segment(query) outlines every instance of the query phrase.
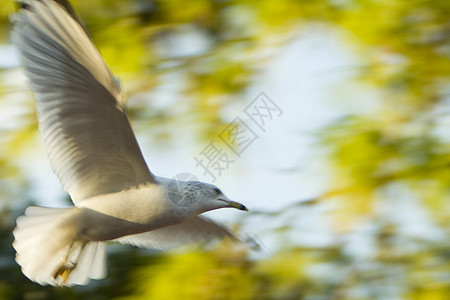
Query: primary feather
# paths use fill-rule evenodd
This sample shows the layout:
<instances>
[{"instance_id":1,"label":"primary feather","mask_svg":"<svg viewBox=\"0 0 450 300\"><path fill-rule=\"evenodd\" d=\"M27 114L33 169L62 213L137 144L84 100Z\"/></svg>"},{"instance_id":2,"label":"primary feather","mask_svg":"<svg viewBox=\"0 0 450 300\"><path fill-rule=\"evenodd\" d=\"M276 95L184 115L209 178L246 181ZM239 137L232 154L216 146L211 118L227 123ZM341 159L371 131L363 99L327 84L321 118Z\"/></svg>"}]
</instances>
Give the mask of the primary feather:
<instances>
[{"instance_id":1,"label":"primary feather","mask_svg":"<svg viewBox=\"0 0 450 300\"><path fill-rule=\"evenodd\" d=\"M115 192L155 181L144 160L126 115L125 110L125 100L119 86L93 44L79 24L58 4L50 0L34 1L21 1L27 5L16 14L11 38L14 44L20 49L21 61L36 99L39 123L52 167L67 192L75 203L86 198L102 194Z\"/></svg>"}]
</instances>

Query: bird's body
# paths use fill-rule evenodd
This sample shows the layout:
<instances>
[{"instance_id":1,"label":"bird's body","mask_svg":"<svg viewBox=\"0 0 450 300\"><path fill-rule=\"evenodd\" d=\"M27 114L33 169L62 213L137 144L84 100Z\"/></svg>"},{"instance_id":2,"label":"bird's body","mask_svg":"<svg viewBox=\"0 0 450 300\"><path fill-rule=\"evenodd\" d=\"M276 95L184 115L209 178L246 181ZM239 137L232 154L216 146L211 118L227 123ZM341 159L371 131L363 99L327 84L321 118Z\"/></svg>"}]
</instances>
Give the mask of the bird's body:
<instances>
[{"instance_id":1,"label":"bird's body","mask_svg":"<svg viewBox=\"0 0 450 300\"><path fill-rule=\"evenodd\" d=\"M105 239L109 240L117 238L124 235L135 234L182 222L187 216L177 207L167 199L167 192L164 186L156 184L151 185L110 194L94 196L80 202L77 207L88 209L103 214L112 218L117 218L129 222L129 226L123 226L123 232L107 233L109 226L105 224L104 228L105 234L109 237L103 236L97 237L93 236L88 238L95 240ZM107 200L108 206L104 205Z\"/></svg>"},{"instance_id":2,"label":"bird's body","mask_svg":"<svg viewBox=\"0 0 450 300\"><path fill-rule=\"evenodd\" d=\"M186 217L182 211L166 199L166 192L163 187L156 185L151 185L143 188L124 191L111 194L96 196L82 201L76 206L82 210L86 221L81 229L80 237L89 241L97 241L112 240L126 235L137 234L182 222ZM100 226L90 226L91 223L100 223ZM97 222L101 218L103 222ZM122 224L117 226L118 221ZM108 205L104 206L106 200Z\"/></svg>"},{"instance_id":3,"label":"bird's body","mask_svg":"<svg viewBox=\"0 0 450 300\"><path fill-rule=\"evenodd\" d=\"M216 187L206 183L190 181L173 184L173 179L154 176L147 167L126 115L126 102L121 88L66 1L62 0L21 0L21 8L14 18L12 41L19 50L22 64L36 99L39 125L53 170L75 204L71 208L57 208L27 207L24 216L19 217L14 231L16 258L26 276L40 284L63 285L86 284L91 279L100 279L106 275L104 242L111 240L143 247L167 248L183 244L228 236L233 237L228 229L198 215L209 210L227 207L247 210L242 204L231 201Z\"/></svg>"}]
</instances>

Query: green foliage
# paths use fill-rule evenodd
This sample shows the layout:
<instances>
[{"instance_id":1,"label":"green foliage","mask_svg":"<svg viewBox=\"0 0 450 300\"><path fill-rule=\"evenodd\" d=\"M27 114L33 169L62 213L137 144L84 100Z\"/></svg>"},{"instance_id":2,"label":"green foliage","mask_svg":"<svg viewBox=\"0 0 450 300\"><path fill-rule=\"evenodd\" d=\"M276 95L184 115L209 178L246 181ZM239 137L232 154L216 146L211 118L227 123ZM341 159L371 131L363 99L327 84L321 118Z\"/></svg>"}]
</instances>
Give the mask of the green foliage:
<instances>
[{"instance_id":1,"label":"green foliage","mask_svg":"<svg viewBox=\"0 0 450 300\"><path fill-rule=\"evenodd\" d=\"M199 124L196 135L200 141L210 141L225 125L221 112L226 104L239 99L268 61L260 53L270 47L277 47L289 41L293 32L312 22L324 24L348 32L348 43L356 47L358 56L364 63L354 81L367 83L380 91L379 108L370 114L348 115L317 132L331 179L326 191L309 205L314 207L327 202L337 203L338 208L326 214L335 240L326 246L298 247L293 241L261 259L251 258L248 250L233 247L226 242L206 251L160 255L129 247L116 247L110 254L108 279L83 287L60 289L39 286L26 280L13 260L12 235L15 218L30 201L29 184L18 161L36 143L37 125L30 95L5 88L7 69L0 78L0 105L21 99L29 99L16 127L0 131L0 220L1 228L0 299L332 299L447 299L449 293L448 268L448 246L432 236L449 234L450 164L448 130L449 32L450 1L381 1L363 0L345 1L303 0L261 1L238 0L228 1L201 0L188 2L177 0L134 1L72 0L76 12L80 13L112 71L122 79L130 97L148 93L173 71L184 75L186 84L180 92L185 95L186 118ZM408 192L408 201L416 201L433 226L427 239L408 234L397 223L380 212L379 206L394 204L397 194L391 196L386 192L399 186ZM130 116L137 119L139 129L143 131L159 125L161 141L172 138L165 126L180 117L171 113L176 103L165 109L156 108L147 100L130 104ZM170 51L178 46L170 44L186 28L200 34L205 38L203 50L185 55ZM371 253L362 258L349 255L349 241L362 225L372 228L364 235L370 242ZM247 218L259 217L266 224L290 220L285 213L305 210L303 205L294 203L282 211L250 214ZM0 0L0 41L7 43L9 30L8 16L13 10L12 1ZM288 235L301 230L288 222L271 230L291 241ZM399 218L405 212L397 211Z\"/></svg>"},{"instance_id":2,"label":"green foliage","mask_svg":"<svg viewBox=\"0 0 450 300\"><path fill-rule=\"evenodd\" d=\"M232 256L227 253L221 253L210 252L206 253L193 253L177 255L172 255L158 265L154 265L150 268L146 267L141 268L136 271L133 284L136 292L131 296L126 297L122 299L211 299L211 297L219 299L247 299L252 293L252 286L253 280L248 274L247 264L243 253ZM172 284L176 282L176 287Z\"/></svg>"}]
</instances>

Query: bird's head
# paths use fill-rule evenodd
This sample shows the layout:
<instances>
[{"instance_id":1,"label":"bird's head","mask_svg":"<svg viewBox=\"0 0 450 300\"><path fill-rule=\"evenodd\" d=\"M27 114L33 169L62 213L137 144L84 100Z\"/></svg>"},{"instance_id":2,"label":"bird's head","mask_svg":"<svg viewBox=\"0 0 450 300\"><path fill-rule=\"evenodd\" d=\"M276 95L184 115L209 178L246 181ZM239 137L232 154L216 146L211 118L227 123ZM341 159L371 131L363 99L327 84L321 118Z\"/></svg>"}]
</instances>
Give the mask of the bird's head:
<instances>
[{"instance_id":1,"label":"bird's head","mask_svg":"<svg viewBox=\"0 0 450 300\"><path fill-rule=\"evenodd\" d=\"M175 205L187 208L193 213L197 214L216 209L229 207L247 211L249 210L242 204L231 200L218 188L214 185L196 181L186 181L182 182L178 181L176 187L169 188L169 197Z\"/></svg>"}]
</instances>

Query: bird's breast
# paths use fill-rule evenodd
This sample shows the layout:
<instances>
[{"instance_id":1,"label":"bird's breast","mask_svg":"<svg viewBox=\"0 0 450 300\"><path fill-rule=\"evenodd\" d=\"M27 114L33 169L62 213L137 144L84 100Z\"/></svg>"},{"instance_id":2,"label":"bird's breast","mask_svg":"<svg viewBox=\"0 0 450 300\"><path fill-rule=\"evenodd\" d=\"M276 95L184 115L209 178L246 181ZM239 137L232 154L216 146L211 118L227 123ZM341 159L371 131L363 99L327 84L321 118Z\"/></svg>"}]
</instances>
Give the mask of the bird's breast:
<instances>
[{"instance_id":1,"label":"bird's breast","mask_svg":"<svg viewBox=\"0 0 450 300\"><path fill-rule=\"evenodd\" d=\"M114 239L124 235L135 234L179 223L183 221L183 217L177 214L167 197L164 187L155 185L148 187L124 191L116 193L101 195L78 202L77 207L86 209L85 218L84 222L89 225L87 227L89 239L105 240Z\"/></svg>"}]
</instances>

